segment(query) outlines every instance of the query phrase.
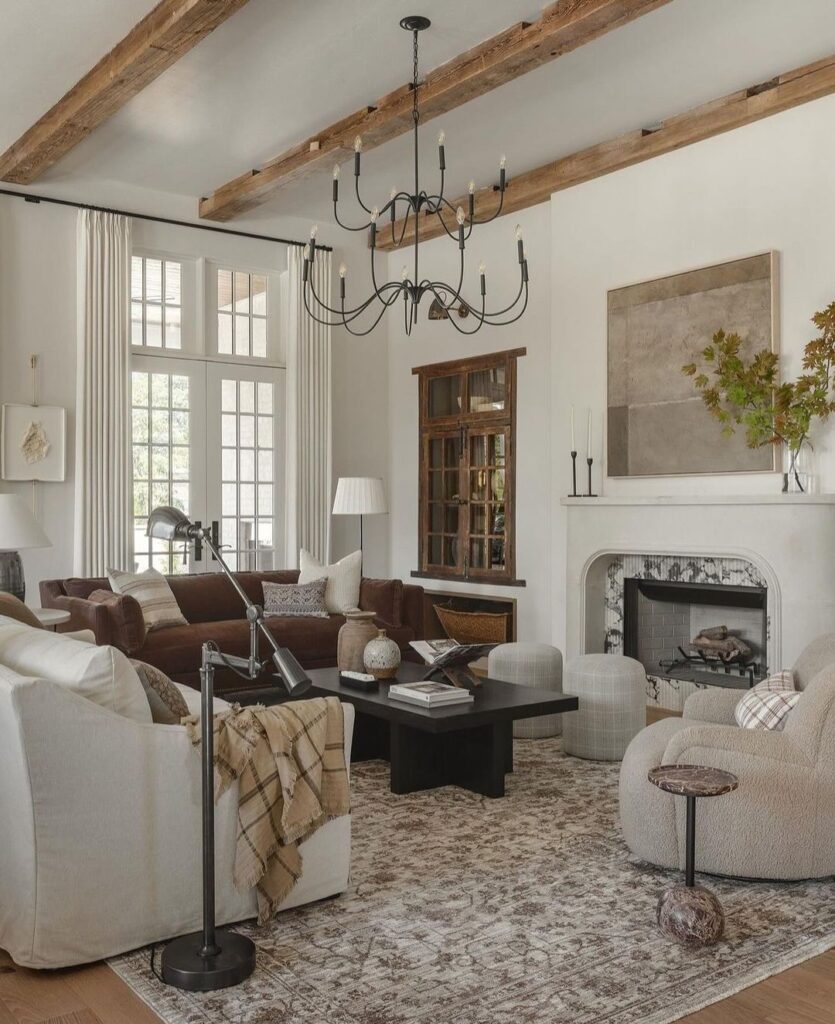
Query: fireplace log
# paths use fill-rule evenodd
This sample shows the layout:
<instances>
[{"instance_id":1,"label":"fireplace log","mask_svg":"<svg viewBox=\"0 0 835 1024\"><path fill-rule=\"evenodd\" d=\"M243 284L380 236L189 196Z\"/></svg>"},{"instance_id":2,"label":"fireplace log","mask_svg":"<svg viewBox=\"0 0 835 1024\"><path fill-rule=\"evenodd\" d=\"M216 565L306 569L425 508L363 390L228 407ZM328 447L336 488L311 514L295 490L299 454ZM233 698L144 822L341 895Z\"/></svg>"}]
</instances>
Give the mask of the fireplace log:
<instances>
[{"instance_id":1,"label":"fireplace log","mask_svg":"<svg viewBox=\"0 0 835 1024\"><path fill-rule=\"evenodd\" d=\"M725 640L728 636L728 628L724 625L718 625L720 626L711 627L701 630L698 639L703 637L712 640Z\"/></svg>"},{"instance_id":2,"label":"fireplace log","mask_svg":"<svg viewBox=\"0 0 835 1024\"><path fill-rule=\"evenodd\" d=\"M744 661L752 654L750 647L740 638L733 636L728 636L723 639L713 639L702 633L690 643L690 648L707 656L711 655L719 658L725 662L737 660Z\"/></svg>"}]
</instances>

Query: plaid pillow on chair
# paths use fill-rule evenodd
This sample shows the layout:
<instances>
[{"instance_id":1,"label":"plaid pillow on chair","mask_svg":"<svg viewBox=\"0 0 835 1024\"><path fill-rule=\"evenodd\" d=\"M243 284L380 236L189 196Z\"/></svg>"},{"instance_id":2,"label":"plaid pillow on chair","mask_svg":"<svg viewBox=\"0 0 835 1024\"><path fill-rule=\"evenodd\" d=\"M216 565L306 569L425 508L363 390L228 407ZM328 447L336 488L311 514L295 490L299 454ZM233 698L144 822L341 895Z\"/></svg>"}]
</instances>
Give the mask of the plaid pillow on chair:
<instances>
[{"instance_id":1,"label":"plaid pillow on chair","mask_svg":"<svg viewBox=\"0 0 835 1024\"><path fill-rule=\"evenodd\" d=\"M795 690L793 673L789 670L784 670L769 677L748 691L740 700L735 709L735 720L740 727L750 729L766 729L779 731L784 728L788 715L800 699L801 693Z\"/></svg>"}]
</instances>

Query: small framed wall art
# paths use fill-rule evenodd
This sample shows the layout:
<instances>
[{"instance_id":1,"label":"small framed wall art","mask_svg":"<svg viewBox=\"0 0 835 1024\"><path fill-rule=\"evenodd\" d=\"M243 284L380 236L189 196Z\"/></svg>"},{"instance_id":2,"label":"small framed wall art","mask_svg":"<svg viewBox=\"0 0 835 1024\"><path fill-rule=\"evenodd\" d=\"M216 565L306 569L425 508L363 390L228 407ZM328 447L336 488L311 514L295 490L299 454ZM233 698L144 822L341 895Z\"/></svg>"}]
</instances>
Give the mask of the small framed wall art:
<instances>
[{"instance_id":1,"label":"small framed wall art","mask_svg":"<svg viewBox=\"0 0 835 1024\"><path fill-rule=\"evenodd\" d=\"M0 475L6 481L25 481L60 482L65 480L66 470L66 409L62 407L36 405L4 404L0 413Z\"/></svg>"}]
</instances>

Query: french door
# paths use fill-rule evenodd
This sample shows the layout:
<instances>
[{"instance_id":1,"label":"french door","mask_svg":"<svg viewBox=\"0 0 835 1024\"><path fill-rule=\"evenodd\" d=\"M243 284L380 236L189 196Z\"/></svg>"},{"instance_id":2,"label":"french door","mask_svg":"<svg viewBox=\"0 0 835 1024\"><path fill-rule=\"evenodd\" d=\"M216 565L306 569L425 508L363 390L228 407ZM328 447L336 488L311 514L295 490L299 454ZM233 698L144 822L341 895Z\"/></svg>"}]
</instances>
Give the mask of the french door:
<instances>
[{"instance_id":1,"label":"french door","mask_svg":"<svg viewBox=\"0 0 835 1024\"><path fill-rule=\"evenodd\" d=\"M133 455L133 567L140 571L151 566L166 574L213 571L218 567L206 549L197 560L192 546L174 545L145 537L148 513L158 505L175 505L191 518L215 529L231 569L267 569L284 565L283 479L284 471L284 369L133 354L131 387Z\"/></svg>"}]
</instances>

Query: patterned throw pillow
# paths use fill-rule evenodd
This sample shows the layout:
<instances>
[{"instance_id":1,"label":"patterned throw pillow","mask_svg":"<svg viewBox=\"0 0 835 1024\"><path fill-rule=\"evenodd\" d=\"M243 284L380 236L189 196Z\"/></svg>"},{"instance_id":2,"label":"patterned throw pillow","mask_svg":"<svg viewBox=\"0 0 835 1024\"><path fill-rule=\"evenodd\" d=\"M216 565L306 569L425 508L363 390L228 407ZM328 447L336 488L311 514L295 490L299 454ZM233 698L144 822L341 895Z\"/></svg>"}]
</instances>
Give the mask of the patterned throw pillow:
<instances>
[{"instance_id":1,"label":"patterned throw pillow","mask_svg":"<svg viewBox=\"0 0 835 1024\"><path fill-rule=\"evenodd\" d=\"M331 614L343 614L358 607L362 572L362 551L356 551L331 565L324 565L304 548L300 550L300 568L299 583L303 584L324 578L327 582L325 601L327 609Z\"/></svg>"},{"instance_id":2,"label":"patterned throw pillow","mask_svg":"<svg viewBox=\"0 0 835 1024\"><path fill-rule=\"evenodd\" d=\"M181 719L189 715L189 707L180 691L170 678L156 667L131 658L131 663L137 674L147 697L151 712L152 721L157 724L180 724Z\"/></svg>"},{"instance_id":3,"label":"patterned throw pillow","mask_svg":"<svg viewBox=\"0 0 835 1024\"><path fill-rule=\"evenodd\" d=\"M324 578L307 583L301 584L280 584L268 582L263 582L264 610L267 615L290 617L314 617L327 618L329 614L325 602L327 579Z\"/></svg>"},{"instance_id":4,"label":"patterned throw pillow","mask_svg":"<svg viewBox=\"0 0 835 1024\"><path fill-rule=\"evenodd\" d=\"M770 676L747 692L739 701L735 710L735 720L740 727L750 729L764 729L780 731L784 728L788 715L801 697L801 692L794 690L794 677L791 671L785 670Z\"/></svg>"},{"instance_id":5,"label":"patterned throw pillow","mask_svg":"<svg viewBox=\"0 0 835 1024\"><path fill-rule=\"evenodd\" d=\"M162 574L153 568L140 573L133 573L110 569L106 571L112 589L115 593L130 595L140 604L147 631L179 625L187 625L187 621L182 614L168 582Z\"/></svg>"}]
</instances>

